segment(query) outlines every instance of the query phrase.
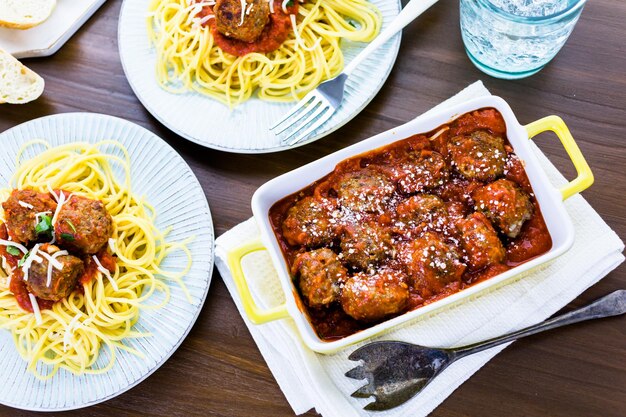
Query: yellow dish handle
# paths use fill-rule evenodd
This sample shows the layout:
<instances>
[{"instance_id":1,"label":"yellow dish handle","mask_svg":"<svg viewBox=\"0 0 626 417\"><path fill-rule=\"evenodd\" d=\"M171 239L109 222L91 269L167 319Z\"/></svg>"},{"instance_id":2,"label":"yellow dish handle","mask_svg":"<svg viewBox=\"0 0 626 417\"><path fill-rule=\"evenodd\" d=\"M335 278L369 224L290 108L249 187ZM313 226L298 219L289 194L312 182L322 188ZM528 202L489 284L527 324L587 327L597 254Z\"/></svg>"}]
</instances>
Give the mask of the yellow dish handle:
<instances>
[{"instance_id":1,"label":"yellow dish handle","mask_svg":"<svg viewBox=\"0 0 626 417\"><path fill-rule=\"evenodd\" d=\"M576 178L560 189L564 201L573 195L581 192L591 186L594 181L594 176L589 166L564 121L559 116L551 115L524 126L530 139L540 133L550 130L554 132L558 137L563 145L574 165L578 174Z\"/></svg>"},{"instance_id":2,"label":"yellow dish handle","mask_svg":"<svg viewBox=\"0 0 626 417\"><path fill-rule=\"evenodd\" d=\"M252 296L241 266L242 259L250 253L266 249L259 238L246 243L239 247L234 249L227 254L227 262L247 316L254 324L261 324L289 317L286 304L281 305L267 310L263 310L257 306Z\"/></svg>"}]
</instances>

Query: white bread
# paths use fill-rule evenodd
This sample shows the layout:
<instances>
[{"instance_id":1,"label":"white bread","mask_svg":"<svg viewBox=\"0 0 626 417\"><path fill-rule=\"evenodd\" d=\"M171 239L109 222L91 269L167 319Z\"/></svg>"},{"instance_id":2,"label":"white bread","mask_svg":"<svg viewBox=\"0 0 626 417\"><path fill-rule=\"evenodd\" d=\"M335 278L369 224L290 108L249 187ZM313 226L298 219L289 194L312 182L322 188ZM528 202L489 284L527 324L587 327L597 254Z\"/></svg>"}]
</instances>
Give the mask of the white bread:
<instances>
[{"instance_id":1,"label":"white bread","mask_svg":"<svg viewBox=\"0 0 626 417\"><path fill-rule=\"evenodd\" d=\"M18 29L28 29L40 24L46 20L52 13L56 5L57 0L0 0L0 26ZM72 0L76 2L81 0Z\"/></svg>"},{"instance_id":2,"label":"white bread","mask_svg":"<svg viewBox=\"0 0 626 417\"><path fill-rule=\"evenodd\" d=\"M0 103L22 104L27 103L36 99L43 93L45 81L38 74L26 67L11 55L0 48Z\"/></svg>"}]
</instances>

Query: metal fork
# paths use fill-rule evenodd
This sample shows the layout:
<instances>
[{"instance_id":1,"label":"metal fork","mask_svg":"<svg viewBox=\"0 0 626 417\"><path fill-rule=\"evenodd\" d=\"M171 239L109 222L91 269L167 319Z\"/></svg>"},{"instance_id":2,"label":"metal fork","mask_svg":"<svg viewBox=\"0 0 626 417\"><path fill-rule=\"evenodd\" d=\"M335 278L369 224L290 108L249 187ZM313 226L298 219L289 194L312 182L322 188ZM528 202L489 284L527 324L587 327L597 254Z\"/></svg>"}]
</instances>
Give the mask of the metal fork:
<instances>
[{"instance_id":1,"label":"metal fork","mask_svg":"<svg viewBox=\"0 0 626 417\"><path fill-rule=\"evenodd\" d=\"M362 365L352 369L345 374L348 377L361 380L366 379L368 383L353 393L352 397L361 398L375 397L375 401L365 406L365 410L380 411L396 407L407 401L418 393L453 362L466 356L527 336L551 329L587 320L626 314L626 290L618 290L586 306L515 332L467 346L454 348L429 348L402 342L385 341L370 343L354 351L348 358L354 361L363 361Z\"/></svg>"},{"instance_id":2,"label":"metal fork","mask_svg":"<svg viewBox=\"0 0 626 417\"><path fill-rule=\"evenodd\" d=\"M293 146L307 137L329 119L339 107L343 99L345 83L352 72L362 61L436 2L438 0L411 0L402 10L390 25L347 65L341 74L330 80L323 82L314 90L310 92L301 100L280 120L270 128L277 136L286 131L286 135L281 139L281 143Z\"/></svg>"}]
</instances>

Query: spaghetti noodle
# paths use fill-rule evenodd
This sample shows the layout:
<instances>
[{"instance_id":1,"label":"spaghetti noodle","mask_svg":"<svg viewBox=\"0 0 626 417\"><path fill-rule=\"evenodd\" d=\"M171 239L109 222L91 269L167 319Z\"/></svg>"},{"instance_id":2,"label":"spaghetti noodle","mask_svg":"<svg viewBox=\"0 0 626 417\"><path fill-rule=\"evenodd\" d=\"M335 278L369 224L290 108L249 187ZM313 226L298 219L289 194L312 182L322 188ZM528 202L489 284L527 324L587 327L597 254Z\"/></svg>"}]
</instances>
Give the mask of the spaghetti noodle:
<instances>
[{"instance_id":1,"label":"spaghetti noodle","mask_svg":"<svg viewBox=\"0 0 626 417\"><path fill-rule=\"evenodd\" d=\"M11 331L17 350L28 363L28 369L41 379L49 379L61 368L76 374L104 373L114 366L117 350L125 350L141 356L140 352L124 343L124 339L150 336L133 330L142 309L162 307L169 301L169 281L175 281L191 299L182 280L191 267L191 253L186 246L188 242L166 242L167 231L161 231L155 225L156 212L147 202L132 193L130 178L130 159L126 150L119 142L109 141L94 144L78 143L51 148L45 141L34 141L25 145L18 156L17 168L10 186L16 189L30 189L55 195L54 189L101 201L113 220L113 233L108 242L109 249L116 258L114 273L105 269L96 256L92 257L97 265L94 279L82 285L82 290L75 290L67 297L53 304L50 309L40 309L34 296L29 293L34 315L19 306L16 297L9 289L10 275L0 277L0 327ZM183 251L189 260L181 271L166 271L159 266L167 255L176 250ZM24 152L35 146L42 146L47 149L28 161L20 161ZM108 364L95 367L104 346L108 351ZM0 201L6 201L12 189L0 190ZM124 175L123 181L118 183L114 171L121 168ZM158 305L146 302L157 293L161 294ZM3 222L5 213L1 212Z\"/></svg>"},{"instance_id":2,"label":"spaghetti noodle","mask_svg":"<svg viewBox=\"0 0 626 417\"><path fill-rule=\"evenodd\" d=\"M246 101L256 92L260 99L281 102L298 100L321 83L338 75L344 67L344 58L341 48L342 40L361 42L370 42L378 35L382 24L382 18L379 10L367 0L309 0L296 4L291 10L283 7L293 1L269 0L273 14L296 10L295 14L288 14L291 25L291 32L287 38L277 49L267 53L252 52L239 56L231 55L218 46L215 37L218 33L212 30L215 18L210 9L216 2L209 0L152 0L149 9L148 32L157 54L156 78L163 89L173 93L194 91L216 99L232 107Z\"/></svg>"}]
</instances>

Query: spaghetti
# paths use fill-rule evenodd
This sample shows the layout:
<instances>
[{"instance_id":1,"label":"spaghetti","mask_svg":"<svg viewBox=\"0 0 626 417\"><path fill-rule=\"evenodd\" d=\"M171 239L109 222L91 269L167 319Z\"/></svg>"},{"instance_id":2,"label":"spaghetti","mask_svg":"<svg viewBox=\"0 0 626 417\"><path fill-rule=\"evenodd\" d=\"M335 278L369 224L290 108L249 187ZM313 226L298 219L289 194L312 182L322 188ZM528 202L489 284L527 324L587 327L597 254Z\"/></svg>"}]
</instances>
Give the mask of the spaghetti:
<instances>
[{"instance_id":1,"label":"spaghetti","mask_svg":"<svg viewBox=\"0 0 626 417\"><path fill-rule=\"evenodd\" d=\"M269 0L274 18L272 22L277 21L279 14L287 12L290 32L284 41L276 49L266 53L243 51L242 56L237 56L227 52L217 44L224 37L216 30L215 15L211 13L216 1L206 0L152 0L149 8L148 27L149 36L156 49L157 57L156 75L161 88L173 93L194 91L216 99L232 107L246 101L256 92L258 97L263 100L284 102L298 100L321 83L338 75L344 67L344 58L341 48L341 41L370 42L378 35L382 24L382 18L379 10L367 0L309 0L297 3L291 1Z\"/></svg>"},{"instance_id":2,"label":"spaghetti","mask_svg":"<svg viewBox=\"0 0 626 417\"><path fill-rule=\"evenodd\" d=\"M28 363L28 369L41 379L49 379L61 368L76 374L90 374L107 372L114 365L117 351L124 350L142 356L140 352L124 343L125 339L150 336L133 330L142 309L163 307L169 300L169 281L175 281L191 299L182 280L191 267L191 252L187 249L188 240L181 242L166 242L168 230L162 231L155 226L156 213L150 204L132 193L130 178L130 159L126 150L119 142L109 141L94 144L78 143L51 148L45 141L33 141L24 146L18 155L17 168L10 186L15 189L30 189L59 197L57 190L101 201L113 219L113 233L108 242L108 250L117 258L110 273L94 254L94 277L65 298L51 305L50 309L40 308L33 294L28 294L33 308L33 314L21 308L9 287L11 275L2 274L0 281L0 327L11 331L17 350ZM188 261L181 271L165 271L160 266L167 254L179 250L186 254ZM47 149L28 161L21 161L21 156L33 146L42 146ZM96 366L104 346L108 350L107 361L104 366ZM6 201L12 189L0 190L0 201ZM123 182L117 181L114 171L120 168L124 174ZM146 302L158 293L161 295L157 304ZM5 214L2 210L1 220L6 221Z\"/></svg>"}]
</instances>

